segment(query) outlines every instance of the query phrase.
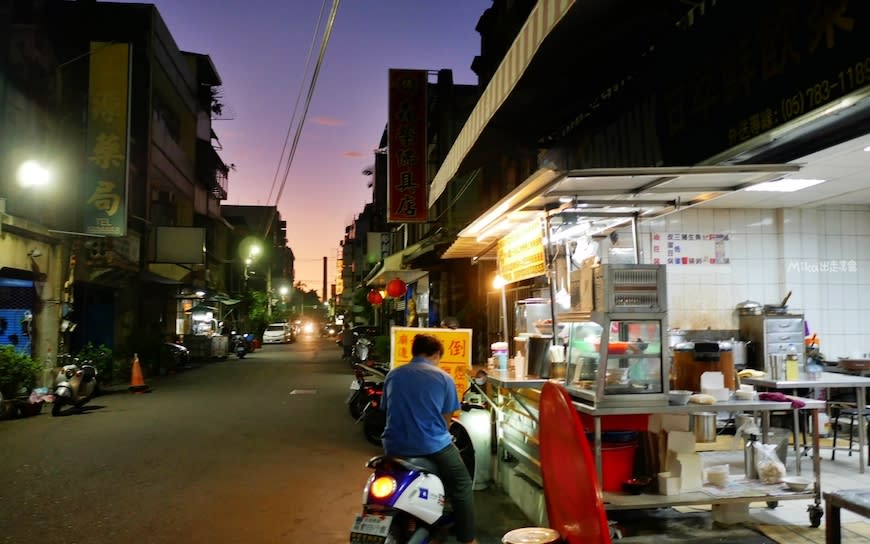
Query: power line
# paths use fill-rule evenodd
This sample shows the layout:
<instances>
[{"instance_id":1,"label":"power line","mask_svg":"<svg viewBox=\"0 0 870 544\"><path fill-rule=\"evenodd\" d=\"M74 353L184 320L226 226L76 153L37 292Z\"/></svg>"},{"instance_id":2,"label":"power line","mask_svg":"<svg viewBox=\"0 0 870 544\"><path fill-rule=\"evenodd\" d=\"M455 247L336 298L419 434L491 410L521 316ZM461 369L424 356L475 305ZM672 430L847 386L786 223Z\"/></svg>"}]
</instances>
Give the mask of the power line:
<instances>
[{"instance_id":1,"label":"power line","mask_svg":"<svg viewBox=\"0 0 870 544\"><path fill-rule=\"evenodd\" d=\"M333 2L321 42L321 46L309 86L303 111L297 126L286 165L281 185L275 200L275 204L270 214L274 217L289 176L289 172L295 155L316 85L316 84L333 28L338 8L340 4L340 0L333 0ZM273 220L271 219L267 222L265 235L268 236Z\"/></svg>"},{"instance_id":2,"label":"power line","mask_svg":"<svg viewBox=\"0 0 870 544\"><path fill-rule=\"evenodd\" d=\"M327 0L323 0L320 11L307 55L303 76L300 81L299 89L296 98L289 121L273 180L267 200L267 203L271 201L272 195L277 184L279 172L284 161L284 156L290 137L294 121L296 118L298 106L302 96L305 82L309 69L315 44L320 30Z\"/></svg>"}]
</instances>

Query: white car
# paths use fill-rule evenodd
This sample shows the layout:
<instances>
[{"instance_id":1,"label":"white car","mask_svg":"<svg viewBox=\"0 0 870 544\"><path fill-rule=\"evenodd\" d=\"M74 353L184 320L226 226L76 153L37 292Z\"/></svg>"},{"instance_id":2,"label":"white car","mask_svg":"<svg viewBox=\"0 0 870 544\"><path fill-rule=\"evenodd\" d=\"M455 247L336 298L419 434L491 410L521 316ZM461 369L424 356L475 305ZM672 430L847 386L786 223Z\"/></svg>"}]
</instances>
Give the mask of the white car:
<instances>
[{"instance_id":1,"label":"white car","mask_svg":"<svg viewBox=\"0 0 870 544\"><path fill-rule=\"evenodd\" d=\"M267 327L263 334L263 344L274 343L292 343L295 339L295 335L293 331L292 326L286 323L273 323Z\"/></svg>"}]
</instances>

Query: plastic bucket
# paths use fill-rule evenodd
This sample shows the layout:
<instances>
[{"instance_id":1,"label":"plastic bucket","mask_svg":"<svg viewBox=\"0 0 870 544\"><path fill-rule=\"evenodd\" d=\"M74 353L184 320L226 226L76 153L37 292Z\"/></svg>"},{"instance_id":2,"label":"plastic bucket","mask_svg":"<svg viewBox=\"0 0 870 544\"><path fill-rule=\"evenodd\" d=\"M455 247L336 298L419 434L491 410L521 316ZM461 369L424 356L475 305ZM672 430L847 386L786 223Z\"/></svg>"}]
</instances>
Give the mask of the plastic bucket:
<instances>
[{"instance_id":1,"label":"plastic bucket","mask_svg":"<svg viewBox=\"0 0 870 544\"><path fill-rule=\"evenodd\" d=\"M637 447L637 442L627 442L623 443L602 443L602 480L601 484L604 491L618 492L622 492L622 484L633 477L633 470L635 454Z\"/></svg>"}]
</instances>

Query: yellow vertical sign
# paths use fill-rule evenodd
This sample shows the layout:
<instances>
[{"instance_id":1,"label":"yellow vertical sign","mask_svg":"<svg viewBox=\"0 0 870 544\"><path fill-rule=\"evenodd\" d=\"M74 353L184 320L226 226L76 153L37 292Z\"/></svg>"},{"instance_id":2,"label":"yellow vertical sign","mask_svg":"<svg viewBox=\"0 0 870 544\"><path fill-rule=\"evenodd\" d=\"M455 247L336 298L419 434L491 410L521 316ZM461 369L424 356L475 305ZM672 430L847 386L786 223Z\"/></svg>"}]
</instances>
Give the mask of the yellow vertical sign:
<instances>
[{"instance_id":1,"label":"yellow vertical sign","mask_svg":"<svg viewBox=\"0 0 870 544\"><path fill-rule=\"evenodd\" d=\"M125 236L127 226L127 183L129 144L130 64L130 44L91 42L88 101L87 154L85 170L83 228L86 233L110 236Z\"/></svg>"},{"instance_id":2,"label":"yellow vertical sign","mask_svg":"<svg viewBox=\"0 0 870 544\"><path fill-rule=\"evenodd\" d=\"M536 220L517 227L498 242L497 249L497 258L499 274L509 283L525 279L541 276L546 273L546 261L541 222Z\"/></svg>"},{"instance_id":3,"label":"yellow vertical sign","mask_svg":"<svg viewBox=\"0 0 870 544\"><path fill-rule=\"evenodd\" d=\"M412 359L411 348L414 336L418 334L429 334L439 339L443 343L445 352L440 362L439 367L450 375L456 384L457 394L460 399L469 386L468 371L471 367L472 347L472 329L453 329L431 328L401 327L392 327L390 331L391 348L390 353L390 367L394 368L407 363Z\"/></svg>"}]
</instances>

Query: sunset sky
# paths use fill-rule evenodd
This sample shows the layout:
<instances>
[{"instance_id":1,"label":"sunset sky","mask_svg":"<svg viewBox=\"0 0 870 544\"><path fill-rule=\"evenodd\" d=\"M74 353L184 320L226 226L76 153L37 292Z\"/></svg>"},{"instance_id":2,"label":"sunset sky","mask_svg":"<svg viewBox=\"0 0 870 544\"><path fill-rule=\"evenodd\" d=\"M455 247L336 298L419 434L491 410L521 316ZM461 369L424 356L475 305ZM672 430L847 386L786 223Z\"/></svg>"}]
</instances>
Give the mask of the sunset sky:
<instances>
[{"instance_id":1,"label":"sunset sky","mask_svg":"<svg viewBox=\"0 0 870 544\"><path fill-rule=\"evenodd\" d=\"M388 68L453 69L455 83L475 84L477 80L469 66L480 49L479 35L474 29L480 16L493 0L344 0L341 4L298 149L278 208L288 225L288 243L297 258L296 277L318 292L322 291L322 257L328 257L328 283L334 282L335 262L345 228L372 198L363 169L373 164L373 154L386 123ZM267 204L294 102L303 80L305 63L322 2L315 0L256 0L216 2L212 0L155 0L156 5L180 49L209 54L223 80L224 116L234 119L216 121L213 126L223 146L222 159L236 168L231 174L227 204ZM332 2L327 0L324 21ZM317 37L315 56L321 43Z\"/></svg>"}]
</instances>

